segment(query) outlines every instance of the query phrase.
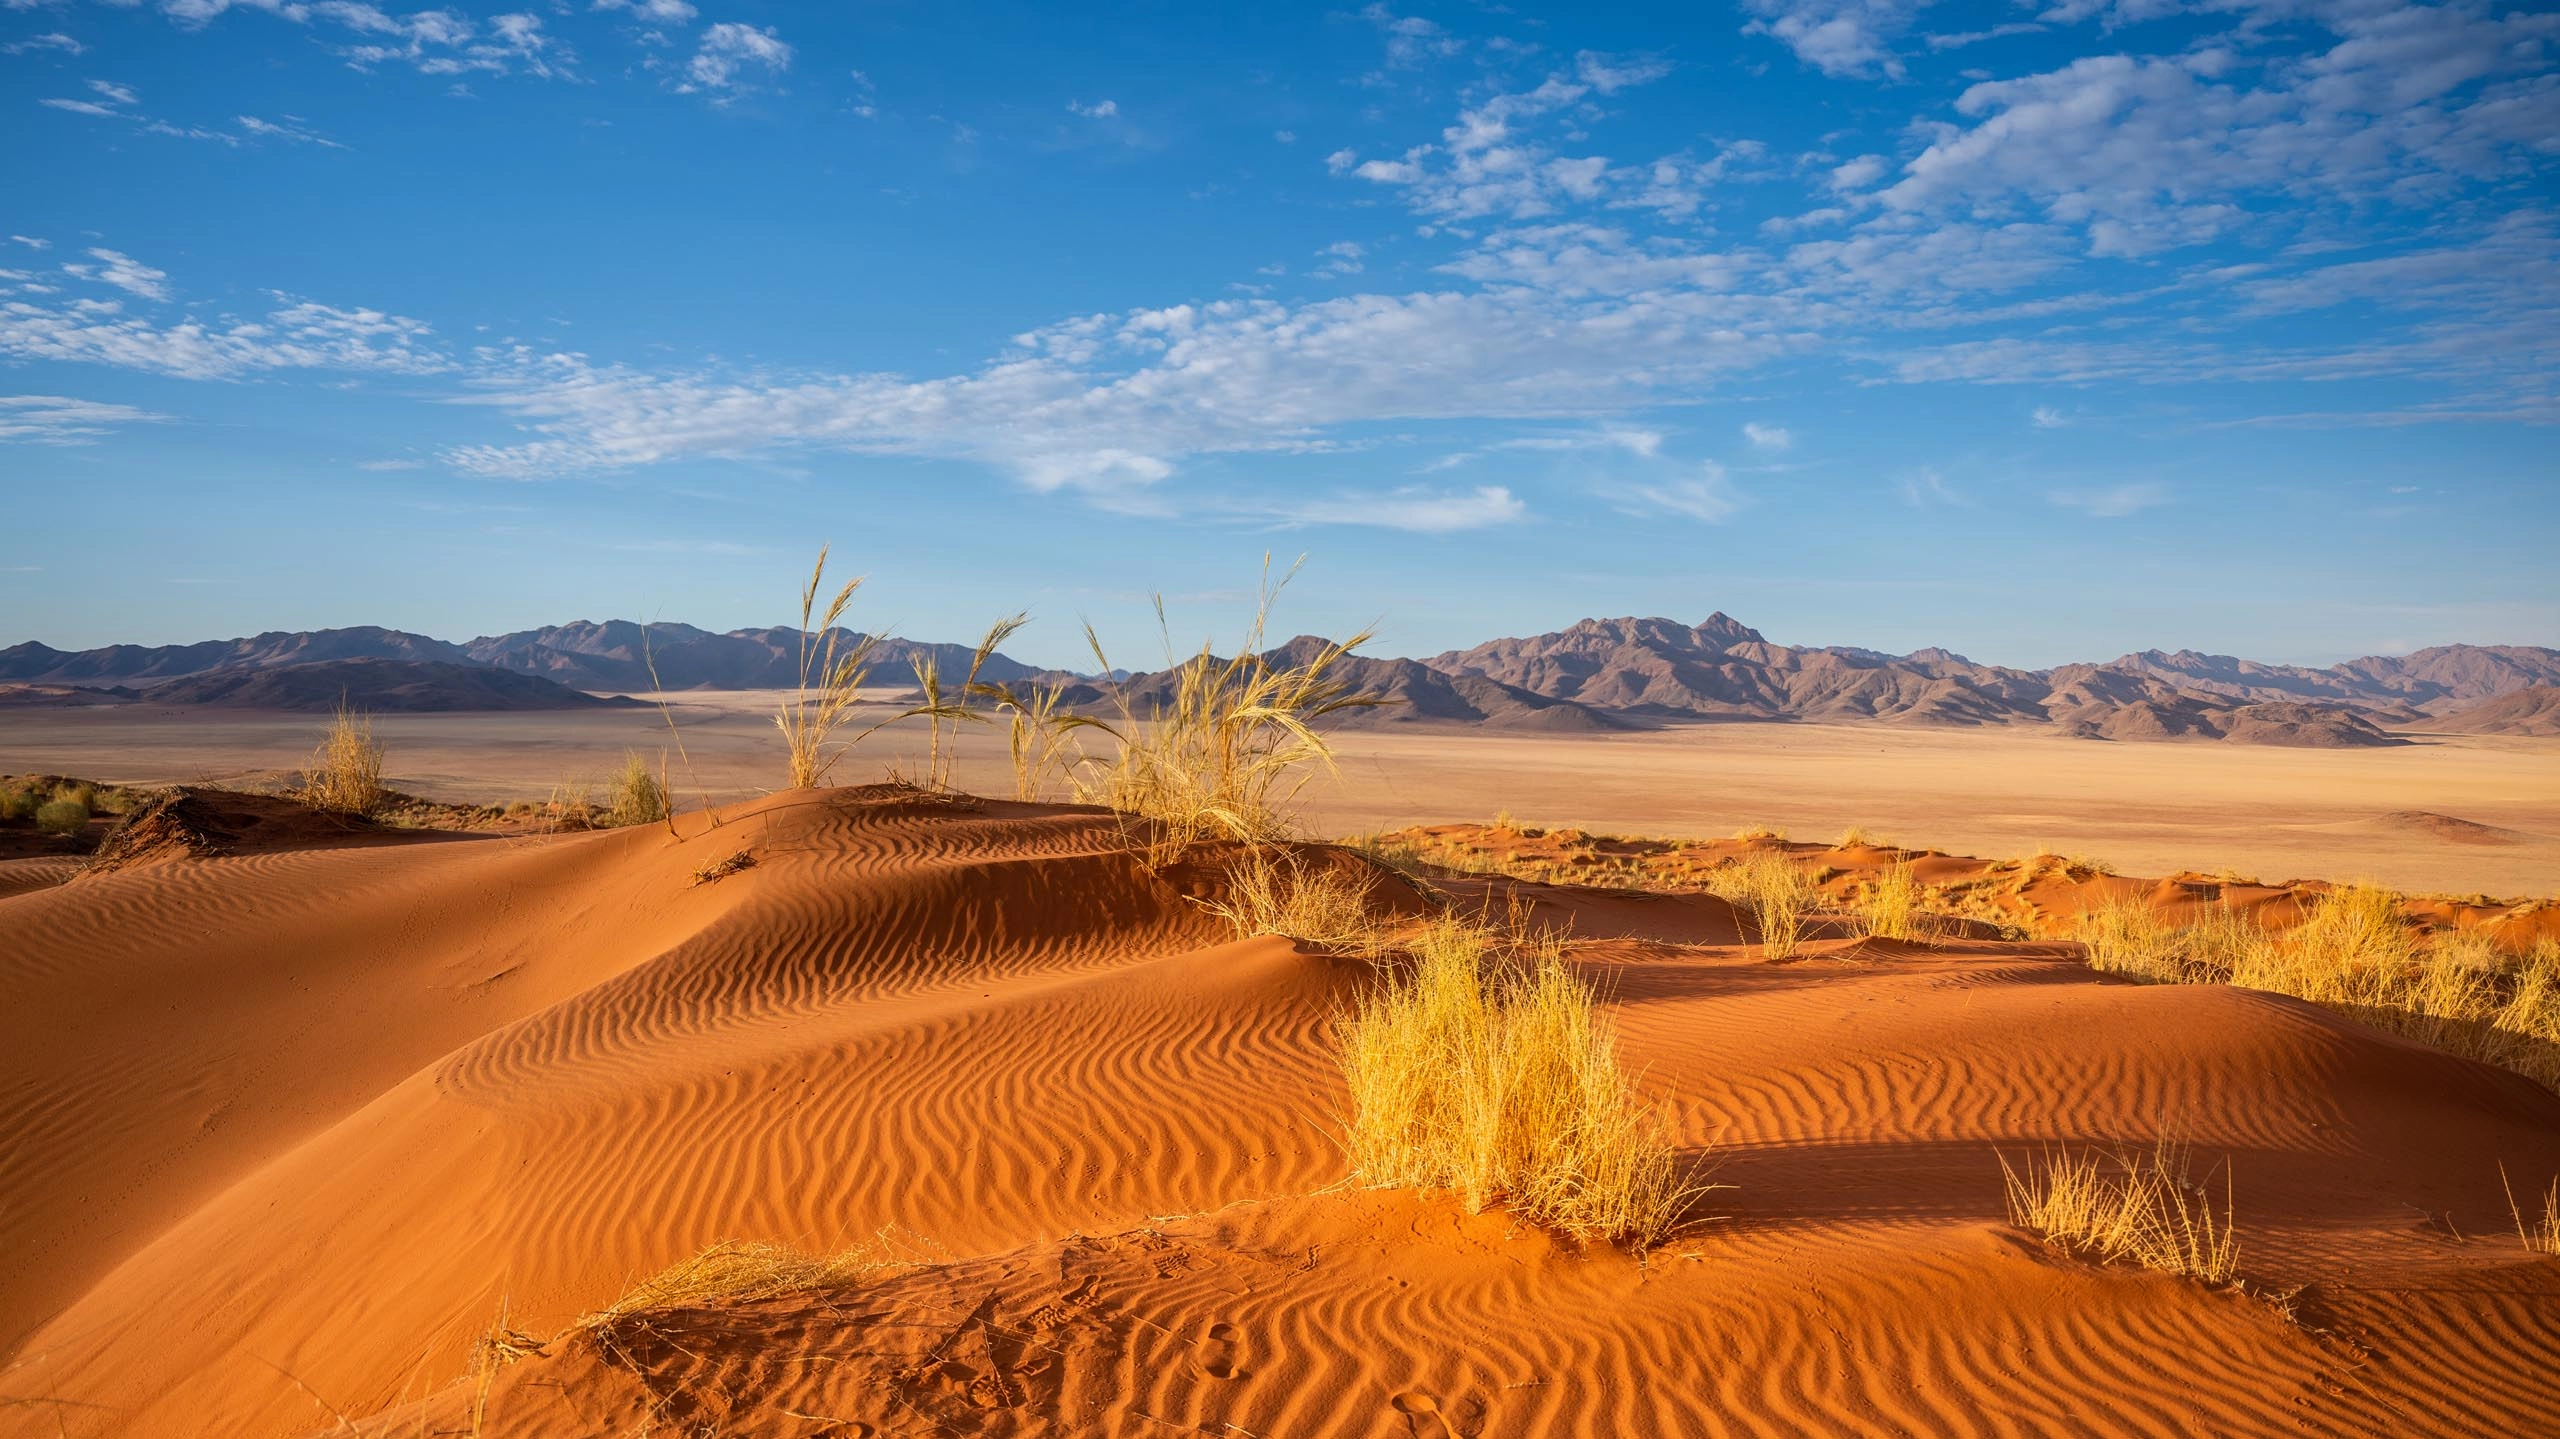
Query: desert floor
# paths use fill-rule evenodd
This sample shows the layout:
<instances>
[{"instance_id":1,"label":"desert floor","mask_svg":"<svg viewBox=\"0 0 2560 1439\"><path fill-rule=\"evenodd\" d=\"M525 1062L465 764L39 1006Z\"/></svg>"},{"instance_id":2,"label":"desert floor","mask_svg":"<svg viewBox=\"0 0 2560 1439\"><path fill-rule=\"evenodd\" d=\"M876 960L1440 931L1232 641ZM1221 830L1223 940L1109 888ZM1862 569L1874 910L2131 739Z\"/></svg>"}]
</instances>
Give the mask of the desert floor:
<instances>
[{"instance_id":1,"label":"desert floor","mask_svg":"<svg viewBox=\"0 0 2560 1439\"><path fill-rule=\"evenodd\" d=\"M2106 744L2026 731L1748 724L1695 726L1631 735L1551 737L1418 728L1342 735L1339 777L1314 781L1303 797L1313 830L1331 835L1510 813L1523 822L1635 834L1711 837L1763 822L1811 839L1857 824L1900 843L1984 856L2053 848L2139 874L2229 870L2261 878L2367 879L2413 891L2547 897L2560 887L2560 740L2438 736L2401 749L2328 751L2202 744ZM674 696L673 709L690 763L676 759L658 711L381 716L393 784L431 798L478 803L542 797L562 782L602 783L628 749L668 758L679 797L724 802L765 792L782 781L770 694L741 692ZM0 713L0 771L49 772L128 782L272 780L303 761L324 721L312 716L140 708ZM923 732L910 722L873 736L841 761L836 783L871 783L892 766L921 767ZM974 793L1011 793L1002 731L980 726L962 734L955 782ZM2412 815L2444 815L2504 834L2436 825Z\"/></svg>"}]
</instances>

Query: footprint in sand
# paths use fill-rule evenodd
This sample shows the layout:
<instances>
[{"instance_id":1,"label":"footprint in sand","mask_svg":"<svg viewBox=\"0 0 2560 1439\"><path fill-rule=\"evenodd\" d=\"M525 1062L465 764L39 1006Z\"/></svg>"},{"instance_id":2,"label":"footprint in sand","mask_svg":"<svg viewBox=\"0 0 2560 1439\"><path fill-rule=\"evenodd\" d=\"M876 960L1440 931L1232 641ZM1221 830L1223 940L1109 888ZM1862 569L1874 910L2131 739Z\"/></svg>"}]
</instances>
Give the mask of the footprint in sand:
<instances>
[{"instance_id":1,"label":"footprint in sand","mask_svg":"<svg viewBox=\"0 0 2560 1439\"><path fill-rule=\"evenodd\" d=\"M1238 1378L1243 1372L1240 1363L1240 1332L1233 1326L1222 1322L1212 1324L1199 1347L1201 1368L1211 1377L1223 1380Z\"/></svg>"},{"instance_id":2,"label":"footprint in sand","mask_svg":"<svg viewBox=\"0 0 2560 1439\"><path fill-rule=\"evenodd\" d=\"M1415 1439L1462 1439L1479 1431L1483 1415L1482 1404L1469 1400L1448 1411L1432 1395L1419 1391L1404 1391L1391 1396L1390 1405L1405 1418L1409 1434Z\"/></svg>"}]
</instances>

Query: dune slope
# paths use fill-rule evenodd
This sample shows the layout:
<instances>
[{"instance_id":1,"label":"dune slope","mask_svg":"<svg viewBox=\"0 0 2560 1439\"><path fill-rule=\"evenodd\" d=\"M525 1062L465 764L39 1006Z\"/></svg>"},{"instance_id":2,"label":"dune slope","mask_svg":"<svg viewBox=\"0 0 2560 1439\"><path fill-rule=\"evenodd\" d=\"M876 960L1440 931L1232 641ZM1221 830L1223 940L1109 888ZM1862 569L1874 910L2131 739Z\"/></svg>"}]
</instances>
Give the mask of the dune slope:
<instances>
[{"instance_id":1,"label":"dune slope","mask_svg":"<svg viewBox=\"0 0 2560 1439\"><path fill-rule=\"evenodd\" d=\"M457 1379L495 1315L544 1336L705 1244L749 1238L896 1260L844 1290L698 1307L560 1340L496 1373L486 1434L696 1433L1797 1434L2545 1433L2560 1423L2560 1262L2529 1257L2509 1235L2499 1165L2532 1189L2560 1170L2560 1099L2517 1077L2401 1043L2272 995L2109 982L2060 944L1816 942L1802 963L1764 963L1720 900L1471 881L1468 901L1516 891L1585 938L1573 956L1610 996L1624 1050L1689 1154L1724 1184L1681 1238L1645 1257L1583 1252L1435 1197L1342 1190L1329 1018L1372 971L1271 938L1238 943L1127 852L1108 815L861 790L787 793L685 825L553 838L244 854L138 867L0 901L12 945L0 958L0 1342L9 1345L0 1434L140 1435L454 1432L479 1402ZM2061 1256L2003 1223L1997 1159L2054 1143L2145 1142L2172 1124L2233 1177L2246 1275L2296 1308ZM705 884L695 871L744 850L754 865Z\"/></svg>"}]
</instances>

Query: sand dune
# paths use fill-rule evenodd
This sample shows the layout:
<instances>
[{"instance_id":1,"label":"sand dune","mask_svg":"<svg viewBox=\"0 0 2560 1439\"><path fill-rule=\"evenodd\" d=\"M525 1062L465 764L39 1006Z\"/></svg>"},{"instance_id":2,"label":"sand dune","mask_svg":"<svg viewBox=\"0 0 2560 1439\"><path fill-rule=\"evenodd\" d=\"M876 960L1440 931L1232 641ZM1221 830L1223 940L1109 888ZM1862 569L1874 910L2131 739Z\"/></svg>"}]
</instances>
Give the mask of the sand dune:
<instances>
[{"instance_id":1,"label":"sand dune","mask_svg":"<svg viewBox=\"0 0 2560 1439\"><path fill-rule=\"evenodd\" d=\"M282 848L132 867L0 900L11 944L0 964L0 1233L8 1434L281 1435L458 1423L471 1343L498 1314L545 1334L705 1244L747 1238L905 1259L849 1291L668 1315L620 1349L577 1337L500 1371L488 1434L621 1433L649 1412L733 1434L1246 1432L1251 1434L2524 1433L2560 1426L2560 1268L2507 1238L2499 1165L2532 1187L2560 1170L2560 1099L2520 1078L2400 1042L2274 995L2106 981L2054 944L1815 942L1809 963L1766 964L1719 899L1523 886L1544 917L1584 937L1572 957L1612 997L1625 1051L1690 1155L1723 1182L1703 1221L1645 1259L1572 1248L1436 1198L1339 1190L1341 1093L1327 1026L1370 969L1273 939L1238 942L1137 860L1102 813L854 790L785 792L683 828L354 848ZM2234 1178L2246 1274L2271 1291L2306 1285L2293 1323L2260 1301L2056 1256L2002 1222L1997 1156L2059 1141L2144 1141L2173 1121ZM708 884L695 871L744 849L755 866ZM1469 902L1512 886L1460 881Z\"/></svg>"}]
</instances>

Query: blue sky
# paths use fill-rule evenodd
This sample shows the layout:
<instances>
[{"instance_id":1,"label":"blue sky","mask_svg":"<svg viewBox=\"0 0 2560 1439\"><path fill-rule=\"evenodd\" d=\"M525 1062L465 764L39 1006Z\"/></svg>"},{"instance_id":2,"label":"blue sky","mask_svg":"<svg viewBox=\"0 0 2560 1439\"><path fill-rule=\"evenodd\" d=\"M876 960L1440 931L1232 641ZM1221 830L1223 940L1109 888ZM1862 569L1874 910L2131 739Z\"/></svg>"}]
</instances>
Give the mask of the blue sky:
<instances>
[{"instance_id":1,"label":"blue sky","mask_svg":"<svg viewBox=\"0 0 2560 1439\"><path fill-rule=\"evenodd\" d=\"M2560 17L2547 8L2361 0L1749 0L1726 6L1098 6L603 0L424 12L318 0L0 1L0 564L0 637L72 646L373 622L458 638L584 616L776 623L819 540L871 580L857 622L953 639L1016 607L1043 617L1013 648L1031 659L1075 660L1078 614L1144 652L1146 592L1167 591L1186 633L1230 622L1263 552L1311 555L1281 627L1336 631L1383 618L1382 652L1422 654L1596 614L1731 612L1785 642L1949 647L2031 666L2161 645L2315 662L2446 641L2560 643Z\"/></svg>"}]
</instances>

